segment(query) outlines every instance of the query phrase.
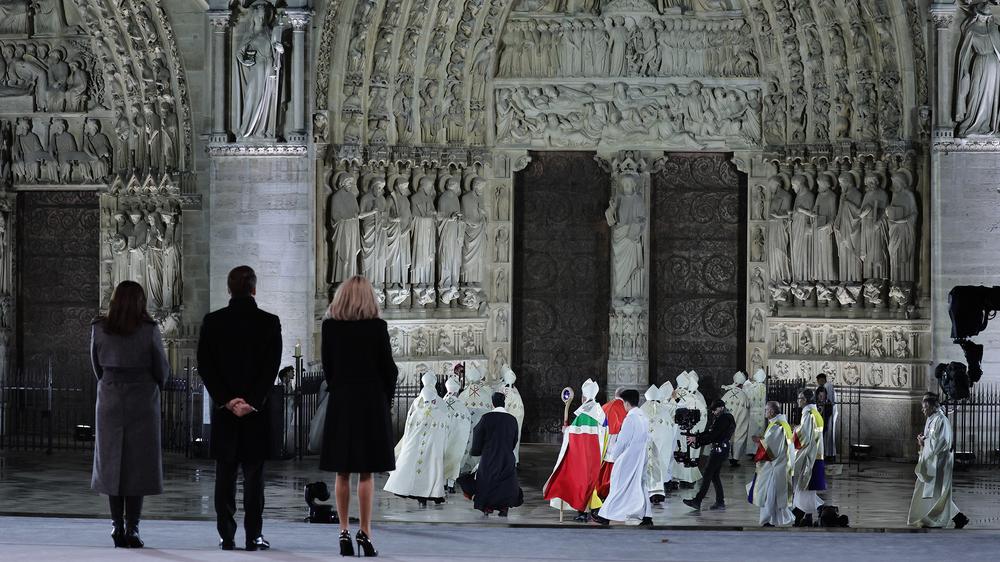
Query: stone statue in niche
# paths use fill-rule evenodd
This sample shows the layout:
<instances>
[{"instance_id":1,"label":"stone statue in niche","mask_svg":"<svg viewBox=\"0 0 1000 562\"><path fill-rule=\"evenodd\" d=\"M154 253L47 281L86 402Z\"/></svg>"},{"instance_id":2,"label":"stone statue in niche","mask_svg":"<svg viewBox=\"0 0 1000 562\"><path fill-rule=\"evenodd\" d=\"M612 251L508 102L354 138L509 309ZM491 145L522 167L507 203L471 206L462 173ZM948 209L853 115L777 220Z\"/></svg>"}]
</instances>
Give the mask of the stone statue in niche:
<instances>
[{"instance_id":1,"label":"stone statue in niche","mask_svg":"<svg viewBox=\"0 0 1000 562\"><path fill-rule=\"evenodd\" d=\"M751 316L749 326L749 338L751 342L765 342L765 330L764 317L760 309L756 308Z\"/></svg>"},{"instance_id":2,"label":"stone statue in niche","mask_svg":"<svg viewBox=\"0 0 1000 562\"><path fill-rule=\"evenodd\" d=\"M861 254L863 250L863 240L861 236L861 219L860 215L863 195L858 188L859 176L856 172L847 171L840 174L839 183L841 190L838 212L834 225L834 232L836 237L839 261L839 271L840 279L846 283L857 283L862 281L862 267Z\"/></svg>"},{"instance_id":3,"label":"stone statue in niche","mask_svg":"<svg viewBox=\"0 0 1000 562\"><path fill-rule=\"evenodd\" d=\"M801 331L799 338L799 346L798 353L802 355L812 355L816 353L816 350L813 342L811 329L807 327Z\"/></svg>"},{"instance_id":4,"label":"stone statue in niche","mask_svg":"<svg viewBox=\"0 0 1000 562\"><path fill-rule=\"evenodd\" d=\"M452 348L452 338L445 329L440 329L438 335L438 342L437 355L450 355L453 353Z\"/></svg>"},{"instance_id":5,"label":"stone statue in niche","mask_svg":"<svg viewBox=\"0 0 1000 562\"><path fill-rule=\"evenodd\" d=\"M761 350L759 347L755 347L753 352L751 356L750 363L750 367L749 371L755 373L759 370L763 370L764 366Z\"/></svg>"},{"instance_id":6,"label":"stone statue in niche","mask_svg":"<svg viewBox=\"0 0 1000 562\"><path fill-rule=\"evenodd\" d=\"M885 379L884 374L884 369L882 365L878 364L875 364L871 366L869 374L869 382L870 386L875 387L879 387L883 385Z\"/></svg>"},{"instance_id":7,"label":"stone statue in niche","mask_svg":"<svg viewBox=\"0 0 1000 562\"><path fill-rule=\"evenodd\" d=\"M774 175L767 181L771 192L771 197L768 214L768 249L767 253L769 273L772 282L790 282L792 278L791 264L789 253L789 226L793 201L792 195L788 192L786 176L782 175Z\"/></svg>"},{"instance_id":8,"label":"stone statue in niche","mask_svg":"<svg viewBox=\"0 0 1000 562\"><path fill-rule=\"evenodd\" d=\"M359 216L361 232L361 257L362 273L372 284L380 300L384 298L383 290L385 283L387 239L386 218L388 207L385 195L386 182L384 177L377 175L368 179L367 186L359 202Z\"/></svg>"},{"instance_id":9,"label":"stone statue in niche","mask_svg":"<svg viewBox=\"0 0 1000 562\"><path fill-rule=\"evenodd\" d=\"M753 228L753 234L751 244L751 254L750 258L752 262L759 262L764 260L764 251L766 242L765 240L764 229L758 226Z\"/></svg>"},{"instance_id":10,"label":"stone statue in niche","mask_svg":"<svg viewBox=\"0 0 1000 562\"><path fill-rule=\"evenodd\" d=\"M463 253L464 229L462 209L460 197L461 193L460 179L455 176L449 176L444 181L444 190L437 200L438 233L439 237L437 247L438 282L439 298L443 304L449 304L459 296L459 286Z\"/></svg>"},{"instance_id":11,"label":"stone statue in niche","mask_svg":"<svg viewBox=\"0 0 1000 562\"><path fill-rule=\"evenodd\" d=\"M461 211L464 233L464 241L462 247L461 274L461 282L465 292L463 299L463 305L469 308L479 307L479 294L483 285L487 247L488 246L487 215L483 195L486 183L486 179L476 176L471 179L468 190L461 197Z\"/></svg>"},{"instance_id":12,"label":"stone statue in niche","mask_svg":"<svg viewBox=\"0 0 1000 562\"><path fill-rule=\"evenodd\" d=\"M413 351L415 356L426 356L429 352L429 340L427 335L423 328L420 328L413 337Z\"/></svg>"},{"instance_id":13,"label":"stone statue in niche","mask_svg":"<svg viewBox=\"0 0 1000 562\"><path fill-rule=\"evenodd\" d=\"M791 186L796 195L792 213L790 235L791 260L792 278L796 281L810 281L815 279L813 272L813 224L812 209L815 203L815 196L810 187L809 177L803 174L798 174L792 177Z\"/></svg>"},{"instance_id":14,"label":"stone statue in niche","mask_svg":"<svg viewBox=\"0 0 1000 562\"><path fill-rule=\"evenodd\" d=\"M888 356L888 355L884 346L883 336L880 330L874 330L871 334L871 341L869 355L872 358L883 358Z\"/></svg>"},{"instance_id":15,"label":"stone statue in niche","mask_svg":"<svg viewBox=\"0 0 1000 562\"><path fill-rule=\"evenodd\" d=\"M505 309L500 308L496 310L495 319L495 337L497 342L507 342L507 333L508 329L507 324L507 314Z\"/></svg>"},{"instance_id":16,"label":"stone statue in niche","mask_svg":"<svg viewBox=\"0 0 1000 562\"><path fill-rule=\"evenodd\" d=\"M239 139L273 139L276 135L283 71L282 60L285 48L281 40L284 26L276 25L276 9L268 2L258 2L251 7L248 15L249 27L234 49L235 65L234 81L238 92L234 101L237 119Z\"/></svg>"},{"instance_id":17,"label":"stone statue in niche","mask_svg":"<svg viewBox=\"0 0 1000 562\"><path fill-rule=\"evenodd\" d=\"M919 212L913 191L911 189L911 177L908 171L900 170L891 174L892 194L891 204L885 210L888 227L888 247L890 267L890 279L895 284L905 284L914 282L914 258L916 254L916 224Z\"/></svg>"},{"instance_id":18,"label":"stone statue in niche","mask_svg":"<svg viewBox=\"0 0 1000 562\"><path fill-rule=\"evenodd\" d=\"M505 350L502 348L497 348L494 354L493 359L493 365L495 373L500 373L503 367L509 364Z\"/></svg>"},{"instance_id":19,"label":"stone statue in niche","mask_svg":"<svg viewBox=\"0 0 1000 562\"><path fill-rule=\"evenodd\" d=\"M887 279L889 275L889 264L887 226L885 212L889 202L889 196L882 184L882 178L877 174L872 173L864 177L865 192L859 214L861 225L863 279Z\"/></svg>"},{"instance_id":20,"label":"stone statue in niche","mask_svg":"<svg viewBox=\"0 0 1000 562\"><path fill-rule=\"evenodd\" d=\"M147 226L147 238L145 262L146 266L146 287L149 305L156 311L164 307L163 290L163 231L161 227L158 212L151 211L146 213L145 218Z\"/></svg>"},{"instance_id":21,"label":"stone statue in niche","mask_svg":"<svg viewBox=\"0 0 1000 562\"><path fill-rule=\"evenodd\" d=\"M812 216L814 223L813 274L815 279L829 282L839 280L837 265L835 261L835 241L833 228L838 210L838 202L837 195L833 188L836 180L833 174L829 172L825 172L818 175L816 179L818 189L812 212Z\"/></svg>"},{"instance_id":22,"label":"stone statue in niche","mask_svg":"<svg viewBox=\"0 0 1000 562\"><path fill-rule=\"evenodd\" d=\"M507 187L501 184L495 188L494 197L494 203L497 220L502 221L508 220L509 202L507 195Z\"/></svg>"},{"instance_id":23,"label":"stone statue in niche","mask_svg":"<svg viewBox=\"0 0 1000 562\"><path fill-rule=\"evenodd\" d=\"M89 180L94 181L102 180L110 175L113 170L113 153L114 149L107 135L101 132L101 123L96 119L89 119L85 121L83 151L87 155L86 164L86 175Z\"/></svg>"},{"instance_id":24,"label":"stone statue in niche","mask_svg":"<svg viewBox=\"0 0 1000 562\"><path fill-rule=\"evenodd\" d=\"M759 267L755 267L750 282L749 298L751 303L763 303L765 299L765 284L761 268Z\"/></svg>"},{"instance_id":25,"label":"stone statue in niche","mask_svg":"<svg viewBox=\"0 0 1000 562\"><path fill-rule=\"evenodd\" d=\"M497 269L494 286L494 297L497 302L502 302L506 303L508 300L508 291L507 272L502 268Z\"/></svg>"},{"instance_id":26,"label":"stone statue in niche","mask_svg":"<svg viewBox=\"0 0 1000 562\"><path fill-rule=\"evenodd\" d=\"M838 346L839 338L836 332L831 329L826 332L824 339L824 344L822 349L823 355L834 355L838 353Z\"/></svg>"},{"instance_id":27,"label":"stone statue in niche","mask_svg":"<svg viewBox=\"0 0 1000 562\"><path fill-rule=\"evenodd\" d=\"M41 180L54 179L54 164L52 156L48 151L44 150L38 135L32 131L32 121L27 118L18 118L16 122L14 141L11 151L12 157L12 170L15 182L26 183L35 183Z\"/></svg>"},{"instance_id":28,"label":"stone statue in niche","mask_svg":"<svg viewBox=\"0 0 1000 562\"><path fill-rule=\"evenodd\" d=\"M896 330L893 334L893 355L897 358L908 358L910 355L909 345L905 334L901 331Z\"/></svg>"},{"instance_id":29,"label":"stone statue in niche","mask_svg":"<svg viewBox=\"0 0 1000 562\"><path fill-rule=\"evenodd\" d=\"M613 195L604 216L612 229L612 291L614 302L621 304L627 304L645 298L645 280L643 274L645 266L645 241L646 213L643 195L640 191L640 176L633 174L623 174L620 179L621 195Z\"/></svg>"},{"instance_id":30,"label":"stone statue in niche","mask_svg":"<svg viewBox=\"0 0 1000 562\"><path fill-rule=\"evenodd\" d=\"M56 179L62 183L71 183L78 174L80 162L87 159L86 154L79 151L76 139L68 130L67 120L62 119L53 119L50 126L50 146L52 150L52 154L56 167Z\"/></svg>"},{"instance_id":31,"label":"stone statue in niche","mask_svg":"<svg viewBox=\"0 0 1000 562\"><path fill-rule=\"evenodd\" d=\"M315 143L327 143L328 127L328 118L326 113L321 112L313 114L313 139Z\"/></svg>"},{"instance_id":32,"label":"stone statue in niche","mask_svg":"<svg viewBox=\"0 0 1000 562\"><path fill-rule=\"evenodd\" d=\"M776 353L783 354L790 353L792 349L786 327L782 326L778 332L778 337L774 348Z\"/></svg>"},{"instance_id":33,"label":"stone statue in niche","mask_svg":"<svg viewBox=\"0 0 1000 562\"><path fill-rule=\"evenodd\" d=\"M972 6L966 19L962 25L962 33L957 51L954 118L957 123L954 135L961 137L972 135L992 135L1000 132L1000 109L997 84L1000 77L1000 30L993 20L992 2L983 1Z\"/></svg>"},{"instance_id":34,"label":"stone statue in niche","mask_svg":"<svg viewBox=\"0 0 1000 562\"><path fill-rule=\"evenodd\" d=\"M762 221L767 220L765 187L759 184L756 188L756 194L754 208L754 216L756 220L760 220Z\"/></svg>"},{"instance_id":35,"label":"stone statue in niche","mask_svg":"<svg viewBox=\"0 0 1000 562\"><path fill-rule=\"evenodd\" d=\"M182 281L181 254L178 244L177 228L180 216L178 212L168 210L160 210L160 216L163 224L162 251L163 305L168 308L174 309L181 305L183 296Z\"/></svg>"},{"instance_id":36,"label":"stone statue in niche","mask_svg":"<svg viewBox=\"0 0 1000 562\"><path fill-rule=\"evenodd\" d=\"M418 188L411 198L411 210L413 221L413 262L411 274L411 281L415 302L423 307L435 302L436 292L434 285L437 247L437 211L435 205L435 189L433 176L425 175L418 180Z\"/></svg>"},{"instance_id":37,"label":"stone statue in niche","mask_svg":"<svg viewBox=\"0 0 1000 562\"><path fill-rule=\"evenodd\" d=\"M400 173L390 177L391 192L387 202L389 218L386 229L386 258L387 266L386 279L389 303L400 306L409 296L409 273L412 262L411 240L412 236L412 216L410 198L410 181L408 175Z\"/></svg>"},{"instance_id":38,"label":"stone statue in niche","mask_svg":"<svg viewBox=\"0 0 1000 562\"><path fill-rule=\"evenodd\" d=\"M145 288L147 287L146 276L147 272L146 263L146 249L148 242L148 224L143 217L144 213L138 205L134 205L129 211L129 219L132 225L129 230L128 247L128 279L135 281Z\"/></svg>"},{"instance_id":39,"label":"stone statue in niche","mask_svg":"<svg viewBox=\"0 0 1000 562\"><path fill-rule=\"evenodd\" d=\"M119 282L129 279L128 262L129 255L128 250L129 236L131 235L132 225L128 220L127 214L123 210L119 210L114 214L115 224L115 232L109 236L108 242L112 259L111 285L116 286Z\"/></svg>"},{"instance_id":40,"label":"stone statue in niche","mask_svg":"<svg viewBox=\"0 0 1000 562\"><path fill-rule=\"evenodd\" d=\"M361 250L360 209L357 197L358 191L355 178L349 172L338 172L334 179L334 190L329 199L327 212L330 235L330 283L337 285L359 273L359 257Z\"/></svg>"},{"instance_id":41,"label":"stone statue in niche","mask_svg":"<svg viewBox=\"0 0 1000 562\"><path fill-rule=\"evenodd\" d=\"M31 33L31 7L36 2L27 0L5 0L0 3L0 34L6 34L19 35Z\"/></svg>"},{"instance_id":42,"label":"stone statue in niche","mask_svg":"<svg viewBox=\"0 0 1000 562\"><path fill-rule=\"evenodd\" d=\"M495 261L498 263L506 263L508 260L509 250L508 252L509 235L506 228L500 228L497 232L495 242Z\"/></svg>"}]
</instances>

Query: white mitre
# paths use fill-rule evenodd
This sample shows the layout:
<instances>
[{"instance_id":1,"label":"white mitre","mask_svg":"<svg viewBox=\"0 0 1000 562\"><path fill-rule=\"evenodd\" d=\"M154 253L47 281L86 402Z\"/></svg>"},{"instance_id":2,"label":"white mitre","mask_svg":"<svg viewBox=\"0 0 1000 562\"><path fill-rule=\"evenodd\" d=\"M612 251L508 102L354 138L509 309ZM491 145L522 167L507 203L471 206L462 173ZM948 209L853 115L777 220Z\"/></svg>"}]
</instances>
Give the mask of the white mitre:
<instances>
[{"instance_id":1,"label":"white mitre","mask_svg":"<svg viewBox=\"0 0 1000 562\"><path fill-rule=\"evenodd\" d=\"M660 401L660 392L659 388L655 385L651 385L647 390L644 395L645 399L648 401Z\"/></svg>"},{"instance_id":2,"label":"white mitre","mask_svg":"<svg viewBox=\"0 0 1000 562\"><path fill-rule=\"evenodd\" d=\"M421 379L423 387L419 396L428 402L438 398L437 392L435 388L436 378L434 374L425 372Z\"/></svg>"},{"instance_id":3,"label":"white mitre","mask_svg":"<svg viewBox=\"0 0 1000 562\"><path fill-rule=\"evenodd\" d=\"M594 381L588 378L581 386L581 392L584 402L590 401L595 399L597 394L599 390L599 385Z\"/></svg>"},{"instance_id":4,"label":"white mitre","mask_svg":"<svg viewBox=\"0 0 1000 562\"><path fill-rule=\"evenodd\" d=\"M482 380L483 377L482 372L479 366L473 363L471 363L466 365L466 381L471 384L472 383L477 383Z\"/></svg>"},{"instance_id":5,"label":"white mitre","mask_svg":"<svg viewBox=\"0 0 1000 562\"><path fill-rule=\"evenodd\" d=\"M461 386L459 382L456 377L452 376L447 379L445 386L448 394L453 395L457 394L460 390Z\"/></svg>"},{"instance_id":6,"label":"white mitre","mask_svg":"<svg viewBox=\"0 0 1000 562\"><path fill-rule=\"evenodd\" d=\"M766 379L766 374L763 369L758 369L753 376L753 380L758 383L763 383Z\"/></svg>"},{"instance_id":7,"label":"white mitre","mask_svg":"<svg viewBox=\"0 0 1000 562\"><path fill-rule=\"evenodd\" d=\"M513 386L517 378L515 373L510 369L509 365L505 365L502 369L502 379L506 387L507 386Z\"/></svg>"},{"instance_id":8,"label":"white mitre","mask_svg":"<svg viewBox=\"0 0 1000 562\"><path fill-rule=\"evenodd\" d=\"M745 383L747 379L746 375L740 371L735 373L733 379L734 384L741 385Z\"/></svg>"},{"instance_id":9,"label":"white mitre","mask_svg":"<svg viewBox=\"0 0 1000 562\"><path fill-rule=\"evenodd\" d=\"M661 402L664 401L670 400L674 392L674 388L673 384L668 381L659 388L660 398Z\"/></svg>"}]
</instances>

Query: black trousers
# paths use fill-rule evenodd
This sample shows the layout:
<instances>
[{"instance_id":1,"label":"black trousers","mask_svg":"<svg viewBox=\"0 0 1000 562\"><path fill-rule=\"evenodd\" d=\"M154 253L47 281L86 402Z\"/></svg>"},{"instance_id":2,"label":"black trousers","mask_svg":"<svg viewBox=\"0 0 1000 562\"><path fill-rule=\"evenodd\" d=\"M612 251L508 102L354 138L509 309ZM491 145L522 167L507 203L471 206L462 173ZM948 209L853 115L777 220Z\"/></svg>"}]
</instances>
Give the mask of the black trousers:
<instances>
[{"instance_id":1,"label":"black trousers","mask_svg":"<svg viewBox=\"0 0 1000 562\"><path fill-rule=\"evenodd\" d=\"M244 527L247 543L262 535L264 496L263 460L253 461L231 461L217 460L214 502L217 516L217 529L222 540L233 541L237 528L235 519L238 470L242 467L244 483L243 507L244 511Z\"/></svg>"},{"instance_id":2,"label":"black trousers","mask_svg":"<svg viewBox=\"0 0 1000 562\"><path fill-rule=\"evenodd\" d=\"M110 509L113 522L117 525L122 525L126 523L130 526L137 526L141 517L143 502L143 496L109 496Z\"/></svg>"},{"instance_id":3,"label":"black trousers","mask_svg":"<svg viewBox=\"0 0 1000 562\"><path fill-rule=\"evenodd\" d=\"M695 501L700 502L704 499L708 492L709 484L714 485L716 497L716 503L724 503L724 492L720 475L721 469L729 456L729 447L723 449L720 453L712 453L709 458L703 477L700 488L694 498Z\"/></svg>"}]
</instances>

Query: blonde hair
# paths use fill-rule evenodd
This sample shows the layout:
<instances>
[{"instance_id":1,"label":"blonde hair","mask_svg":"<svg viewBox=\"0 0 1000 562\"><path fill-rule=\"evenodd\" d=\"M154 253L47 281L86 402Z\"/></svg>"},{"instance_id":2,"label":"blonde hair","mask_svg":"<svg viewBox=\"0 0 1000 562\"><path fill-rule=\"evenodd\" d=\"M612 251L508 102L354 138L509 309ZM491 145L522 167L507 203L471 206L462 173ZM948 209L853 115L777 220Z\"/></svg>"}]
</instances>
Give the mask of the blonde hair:
<instances>
[{"instance_id":1,"label":"blonde hair","mask_svg":"<svg viewBox=\"0 0 1000 562\"><path fill-rule=\"evenodd\" d=\"M364 276L353 276L342 284L337 290L327 312L328 316L336 320L353 321L379 318L380 314L379 306L375 297L374 290L370 282Z\"/></svg>"}]
</instances>

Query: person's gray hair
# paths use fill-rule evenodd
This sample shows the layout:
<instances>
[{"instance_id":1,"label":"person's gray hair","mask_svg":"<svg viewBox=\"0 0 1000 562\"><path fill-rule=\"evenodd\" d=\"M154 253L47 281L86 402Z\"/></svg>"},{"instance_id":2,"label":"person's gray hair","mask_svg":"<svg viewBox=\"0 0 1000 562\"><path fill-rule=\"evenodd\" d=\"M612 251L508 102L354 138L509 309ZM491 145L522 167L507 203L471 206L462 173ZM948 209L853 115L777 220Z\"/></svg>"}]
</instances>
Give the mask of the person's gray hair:
<instances>
[{"instance_id":1,"label":"person's gray hair","mask_svg":"<svg viewBox=\"0 0 1000 562\"><path fill-rule=\"evenodd\" d=\"M614 397L616 398L620 398L625 390L628 390L624 387L617 387L614 392Z\"/></svg>"},{"instance_id":2,"label":"person's gray hair","mask_svg":"<svg viewBox=\"0 0 1000 562\"><path fill-rule=\"evenodd\" d=\"M930 392L924 394L921 401L928 403L931 407L936 408L940 406L940 398L938 394Z\"/></svg>"},{"instance_id":3,"label":"person's gray hair","mask_svg":"<svg viewBox=\"0 0 1000 562\"><path fill-rule=\"evenodd\" d=\"M768 401L765 406L765 409L771 409L777 413L781 413L781 408L779 403L776 401Z\"/></svg>"}]
</instances>

